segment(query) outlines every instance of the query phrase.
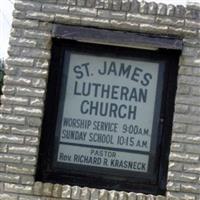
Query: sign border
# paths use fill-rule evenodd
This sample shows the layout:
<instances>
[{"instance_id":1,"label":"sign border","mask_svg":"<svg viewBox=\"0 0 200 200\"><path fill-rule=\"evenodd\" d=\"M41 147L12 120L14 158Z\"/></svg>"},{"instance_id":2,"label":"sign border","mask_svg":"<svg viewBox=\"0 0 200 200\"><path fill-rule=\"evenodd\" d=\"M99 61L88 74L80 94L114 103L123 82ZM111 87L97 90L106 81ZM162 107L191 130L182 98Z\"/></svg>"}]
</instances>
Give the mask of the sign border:
<instances>
[{"instance_id":1,"label":"sign border","mask_svg":"<svg viewBox=\"0 0 200 200\"><path fill-rule=\"evenodd\" d=\"M170 139L169 132L171 132L173 111L173 106L175 94L177 69L178 69L178 52L176 51L171 52L166 50L151 51L126 48L82 43L73 41L65 40L66 41L54 39L53 43L52 56L49 79L48 83L47 96L45 107L45 115L43 121L42 134L42 138L40 146L39 158L36 179L38 180L55 182L77 184L75 185L94 187L100 188L104 187L110 189L117 189L129 191L135 190L133 191L156 194L164 194L166 187L166 168L168 160L169 147ZM159 73L164 73L164 79L159 78L157 82L161 82L157 91L157 95L165 97L171 99L172 105L168 105L166 109L166 103L159 98L155 99L157 100L156 105L160 103L162 108L160 112L154 111L159 119L159 126L157 146L151 143L151 150L154 146L154 151L161 153L158 155L149 159L155 159L155 166L159 167L152 169L149 177L144 176L144 173L138 172L135 173L129 172L126 177L122 176L115 177L121 170L116 170L117 173L110 173L113 175L103 175L100 173L97 174L97 169L94 169L92 174L88 169L81 174L80 168L81 170L85 167L81 166L78 170L74 170L74 164L68 164L67 170L56 167L54 162L52 162L52 155L55 155L55 146L53 149L54 141L54 134L57 129L55 125L59 115L58 113L59 97L62 92L61 85L67 81L60 77L62 76L66 77L66 69L64 75L63 70L63 62L66 67L69 61L69 52L74 50L79 52L86 51L86 48L88 53L97 52L109 55L116 56L126 59L134 59L138 58L149 61L153 58L153 62L160 62L161 69ZM95 176L100 180L99 183L91 184L89 180ZM173 78L173 87L168 87L167 81L169 81L170 77ZM161 151L163 142L164 143L168 144L167 149ZM168 66L164 72L164 65ZM171 114L164 114L167 110ZM104 49L110 49L107 53ZM64 52L68 52L66 57ZM168 96L170 92L173 96ZM174 62L171 61L173 56ZM169 127L165 127L167 123ZM107 173L110 170L106 169ZM49 151L46 152L47 147ZM170 73L175 72L173 75ZM173 66L169 66L170 63Z\"/></svg>"}]
</instances>

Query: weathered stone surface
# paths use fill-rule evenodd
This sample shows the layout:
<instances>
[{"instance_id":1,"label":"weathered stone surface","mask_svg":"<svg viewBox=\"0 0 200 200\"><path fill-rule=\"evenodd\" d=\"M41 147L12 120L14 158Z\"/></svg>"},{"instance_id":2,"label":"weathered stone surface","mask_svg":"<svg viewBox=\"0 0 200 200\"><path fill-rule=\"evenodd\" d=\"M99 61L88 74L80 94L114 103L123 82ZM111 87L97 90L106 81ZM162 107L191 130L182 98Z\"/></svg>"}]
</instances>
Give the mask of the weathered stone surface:
<instances>
[{"instance_id":1,"label":"weathered stone surface","mask_svg":"<svg viewBox=\"0 0 200 200\"><path fill-rule=\"evenodd\" d=\"M5 114L0 114L0 123L12 124L16 124L23 125L25 124L25 119L24 117L16 116Z\"/></svg>"},{"instance_id":2,"label":"weathered stone surface","mask_svg":"<svg viewBox=\"0 0 200 200\"><path fill-rule=\"evenodd\" d=\"M42 194L45 196L51 196L52 195L53 185L52 183L44 183L43 185Z\"/></svg>"},{"instance_id":3,"label":"weathered stone surface","mask_svg":"<svg viewBox=\"0 0 200 200\"><path fill-rule=\"evenodd\" d=\"M72 193L71 188L69 185L63 185L62 188L62 192L61 197L64 198L71 198L71 191Z\"/></svg>"},{"instance_id":4,"label":"weathered stone surface","mask_svg":"<svg viewBox=\"0 0 200 200\"><path fill-rule=\"evenodd\" d=\"M53 185L53 189L52 196L55 197L61 197L62 187L60 184L55 184Z\"/></svg>"},{"instance_id":5,"label":"weathered stone surface","mask_svg":"<svg viewBox=\"0 0 200 200\"><path fill-rule=\"evenodd\" d=\"M22 194L31 194L32 192L32 188L31 186L27 186L16 184L5 183L5 191L8 192Z\"/></svg>"},{"instance_id":6,"label":"weathered stone surface","mask_svg":"<svg viewBox=\"0 0 200 200\"><path fill-rule=\"evenodd\" d=\"M77 186L73 186L71 192L71 198L75 200L76 200L80 199L81 189L81 188Z\"/></svg>"},{"instance_id":7,"label":"weathered stone surface","mask_svg":"<svg viewBox=\"0 0 200 200\"><path fill-rule=\"evenodd\" d=\"M160 3L158 5L158 13L157 11L158 15L166 15L167 11L167 5Z\"/></svg>"},{"instance_id":8,"label":"weathered stone surface","mask_svg":"<svg viewBox=\"0 0 200 200\"><path fill-rule=\"evenodd\" d=\"M196 182L198 177L196 176L198 175L187 173L185 173L181 172L183 173L177 172L169 172L168 175L168 179L172 181L176 181L187 182L191 182L195 183Z\"/></svg>"},{"instance_id":9,"label":"weathered stone surface","mask_svg":"<svg viewBox=\"0 0 200 200\"><path fill-rule=\"evenodd\" d=\"M12 174L6 173L8 174L4 173L0 173L0 181L3 182L18 183L20 178L20 176L18 175Z\"/></svg>"},{"instance_id":10,"label":"weathered stone surface","mask_svg":"<svg viewBox=\"0 0 200 200\"><path fill-rule=\"evenodd\" d=\"M34 155L38 152L37 151L36 147L27 146L23 145L24 146L9 145L8 150L8 152L13 153L23 154L28 155Z\"/></svg>"},{"instance_id":11,"label":"weathered stone surface","mask_svg":"<svg viewBox=\"0 0 200 200\"><path fill-rule=\"evenodd\" d=\"M90 17L95 17L97 15L97 11L94 7L94 9L82 8L74 7L70 7L69 10L69 12L73 14L74 15L78 15Z\"/></svg>"},{"instance_id":12,"label":"weathered stone surface","mask_svg":"<svg viewBox=\"0 0 200 200\"><path fill-rule=\"evenodd\" d=\"M25 164L31 165L35 166L36 164L36 157L34 156L22 156L22 163Z\"/></svg>"},{"instance_id":13,"label":"weathered stone surface","mask_svg":"<svg viewBox=\"0 0 200 200\"><path fill-rule=\"evenodd\" d=\"M1 193L0 195L0 199L3 200L17 200L18 196L17 198L17 195L11 194Z\"/></svg>"},{"instance_id":14,"label":"weathered stone surface","mask_svg":"<svg viewBox=\"0 0 200 200\"><path fill-rule=\"evenodd\" d=\"M35 182L33 186L33 194L36 195L41 195L42 194L43 184L40 182Z\"/></svg>"},{"instance_id":15,"label":"weathered stone surface","mask_svg":"<svg viewBox=\"0 0 200 200\"><path fill-rule=\"evenodd\" d=\"M91 196L89 188L85 187L81 189L81 193L80 198L82 200L90 200L90 194Z\"/></svg>"},{"instance_id":16,"label":"weathered stone surface","mask_svg":"<svg viewBox=\"0 0 200 200\"><path fill-rule=\"evenodd\" d=\"M9 173L22 174L29 175L33 175L35 172L35 167L29 165L25 166L27 165L12 164L8 164L6 167L6 171Z\"/></svg>"},{"instance_id":17,"label":"weathered stone surface","mask_svg":"<svg viewBox=\"0 0 200 200\"><path fill-rule=\"evenodd\" d=\"M157 7L158 7L156 3L154 2L150 2L148 8L148 14L152 14L153 15L157 13Z\"/></svg>"},{"instance_id":18,"label":"weathered stone surface","mask_svg":"<svg viewBox=\"0 0 200 200\"><path fill-rule=\"evenodd\" d=\"M31 185L31 187L34 183L34 177L32 176L26 175L22 175L21 178L21 184L26 185Z\"/></svg>"},{"instance_id":19,"label":"weathered stone surface","mask_svg":"<svg viewBox=\"0 0 200 200\"><path fill-rule=\"evenodd\" d=\"M100 199L99 198L99 190L97 189L91 189L90 193L91 191L91 199L96 200Z\"/></svg>"},{"instance_id":20,"label":"weathered stone surface","mask_svg":"<svg viewBox=\"0 0 200 200\"><path fill-rule=\"evenodd\" d=\"M66 14L69 10L69 6L60 5L50 4L43 4L42 6L42 10L43 12L52 13L64 13Z\"/></svg>"},{"instance_id":21,"label":"weathered stone surface","mask_svg":"<svg viewBox=\"0 0 200 200\"><path fill-rule=\"evenodd\" d=\"M108 200L108 195L109 197L108 192L108 191L103 189L102 188L99 192L99 200Z\"/></svg>"},{"instance_id":22,"label":"weathered stone surface","mask_svg":"<svg viewBox=\"0 0 200 200\"><path fill-rule=\"evenodd\" d=\"M180 191L181 185L180 183L170 182L168 182L167 187L168 190L173 191L178 191L176 192Z\"/></svg>"},{"instance_id":23,"label":"weathered stone surface","mask_svg":"<svg viewBox=\"0 0 200 200\"><path fill-rule=\"evenodd\" d=\"M182 171L183 169L183 163L176 162L172 161L169 162L169 167L170 171Z\"/></svg>"},{"instance_id":24,"label":"weathered stone surface","mask_svg":"<svg viewBox=\"0 0 200 200\"><path fill-rule=\"evenodd\" d=\"M175 12L175 6L171 4L170 3L167 7L167 14L166 12L167 16L173 16Z\"/></svg>"},{"instance_id":25,"label":"weathered stone surface","mask_svg":"<svg viewBox=\"0 0 200 200\"><path fill-rule=\"evenodd\" d=\"M114 191L109 191L108 196L108 200L118 200L118 193L117 192L113 190Z\"/></svg>"}]
</instances>

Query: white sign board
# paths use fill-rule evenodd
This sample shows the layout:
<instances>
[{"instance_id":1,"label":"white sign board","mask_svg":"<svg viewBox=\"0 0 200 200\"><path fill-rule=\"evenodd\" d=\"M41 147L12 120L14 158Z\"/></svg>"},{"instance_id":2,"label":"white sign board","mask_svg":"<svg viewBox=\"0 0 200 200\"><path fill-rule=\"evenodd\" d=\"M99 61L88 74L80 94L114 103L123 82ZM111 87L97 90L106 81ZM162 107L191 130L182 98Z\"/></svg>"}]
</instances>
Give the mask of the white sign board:
<instances>
[{"instance_id":1,"label":"white sign board","mask_svg":"<svg viewBox=\"0 0 200 200\"><path fill-rule=\"evenodd\" d=\"M155 62L151 62L127 59L122 59L107 57L103 57L83 54L71 53L69 64L63 108L62 118L60 130L60 142L58 149L57 161L63 163L67 163L125 170L147 172L148 168L149 158L148 154L151 148L154 115L158 78L159 64ZM112 155L110 158L108 154Z\"/></svg>"}]
</instances>

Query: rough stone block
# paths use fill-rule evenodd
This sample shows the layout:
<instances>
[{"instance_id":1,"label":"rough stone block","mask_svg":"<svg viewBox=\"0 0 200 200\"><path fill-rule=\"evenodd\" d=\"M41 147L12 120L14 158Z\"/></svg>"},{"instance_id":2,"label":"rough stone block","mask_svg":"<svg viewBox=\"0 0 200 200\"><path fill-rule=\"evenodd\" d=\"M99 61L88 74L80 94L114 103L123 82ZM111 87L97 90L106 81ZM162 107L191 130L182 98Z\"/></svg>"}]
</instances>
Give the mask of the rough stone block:
<instances>
[{"instance_id":1,"label":"rough stone block","mask_svg":"<svg viewBox=\"0 0 200 200\"><path fill-rule=\"evenodd\" d=\"M37 108L27 107L14 107L14 113L17 115L31 116L40 117L42 116L42 110Z\"/></svg>"},{"instance_id":2,"label":"rough stone block","mask_svg":"<svg viewBox=\"0 0 200 200\"><path fill-rule=\"evenodd\" d=\"M183 170L183 163L175 162L170 161L168 166L170 171L179 171L179 172Z\"/></svg>"},{"instance_id":3,"label":"rough stone block","mask_svg":"<svg viewBox=\"0 0 200 200\"><path fill-rule=\"evenodd\" d=\"M11 144L9 143L19 144L23 144L24 140L24 137L23 136L6 134L1 134L0 137L0 142L3 143L9 144L7 143Z\"/></svg>"},{"instance_id":4,"label":"rough stone block","mask_svg":"<svg viewBox=\"0 0 200 200\"><path fill-rule=\"evenodd\" d=\"M92 189L90 190L91 194L91 199L94 200L98 200L99 198L99 190L97 189Z\"/></svg>"},{"instance_id":5,"label":"rough stone block","mask_svg":"<svg viewBox=\"0 0 200 200\"><path fill-rule=\"evenodd\" d=\"M41 3L37 2L30 2L29 0L29 2L18 0L16 1L15 2L15 6L14 4L15 9L20 10L24 10L24 11L28 10L32 10L39 11L41 8Z\"/></svg>"},{"instance_id":6,"label":"rough stone block","mask_svg":"<svg viewBox=\"0 0 200 200\"><path fill-rule=\"evenodd\" d=\"M167 5L165 4L159 3L158 6L157 14L160 15L166 15L167 11Z\"/></svg>"},{"instance_id":7,"label":"rough stone block","mask_svg":"<svg viewBox=\"0 0 200 200\"><path fill-rule=\"evenodd\" d=\"M128 13L127 16L127 20L129 21L133 21L133 23L147 23L148 26L148 22L150 24L153 24L155 21L155 16L151 16L147 15L136 14Z\"/></svg>"},{"instance_id":8,"label":"rough stone block","mask_svg":"<svg viewBox=\"0 0 200 200\"><path fill-rule=\"evenodd\" d=\"M31 194L32 192L32 188L31 186L27 186L16 184L5 183L5 191L8 192L22 194Z\"/></svg>"},{"instance_id":9,"label":"rough stone block","mask_svg":"<svg viewBox=\"0 0 200 200\"><path fill-rule=\"evenodd\" d=\"M75 16L68 15L56 14L55 17L55 21L58 22L65 24L69 24L80 25L81 21L81 20L80 16L73 15Z\"/></svg>"},{"instance_id":10,"label":"rough stone block","mask_svg":"<svg viewBox=\"0 0 200 200\"><path fill-rule=\"evenodd\" d=\"M22 162L23 164L32 165L36 165L36 156L22 156Z\"/></svg>"},{"instance_id":11,"label":"rough stone block","mask_svg":"<svg viewBox=\"0 0 200 200\"><path fill-rule=\"evenodd\" d=\"M112 9L118 11L121 9L122 4L122 0L113 0L112 3Z\"/></svg>"},{"instance_id":12,"label":"rough stone block","mask_svg":"<svg viewBox=\"0 0 200 200\"><path fill-rule=\"evenodd\" d=\"M192 183L193 181L193 183L197 181L197 175L186 173L173 172L169 172L168 175L168 179L171 181L177 181L184 182L188 182Z\"/></svg>"},{"instance_id":13,"label":"rough stone block","mask_svg":"<svg viewBox=\"0 0 200 200\"><path fill-rule=\"evenodd\" d=\"M13 194L0 193L0 199L3 200L17 200L18 199L17 195Z\"/></svg>"},{"instance_id":14,"label":"rough stone block","mask_svg":"<svg viewBox=\"0 0 200 200\"><path fill-rule=\"evenodd\" d=\"M38 146L39 145L39 141L38 137L32 137L29 136L25 137L25 145Z\"/></svg>"},{"instance_id":15,"label":"rough stone block","mask_svg":"<svg viewBox=\"0 0 200 200\"><path fill-rule=\"evenodd\" d=\"M25 117L16 116L5 114L1 115L3 114L0 114L0 123L13 124L15 124L18 125L16 124L23 125L25 124Z\"/></svg>"},{"instance_id":16,"label":"rough stone block","mask_svg":"<svg viewBox=\"0 0 200 200\"><path fill-rule=\"evenodd\" d=\"M34 183L34 177L32 176L25 175L21 175L21 184L26 185L31 185L31 187Z\"/></svg>"},{"instance_id":17,"label":"rough stone block","mask_svg":"<svg viewBox=\"0 0 200 200\"><path fill-rule=\"evenodd\" d=\"M37 151L36 147L25 146L25 145L23 146L9 145L8 150L8 152L13 153L19 154L30 155L36 155Z\"/></svg>"},{"instance_id":18,"label":"rough stone block","mask_svg":"<svg viewBox=\"0 0 200 200\"><path fill-rule=\"evenodd\" d=\"M31 11L27 11L26 13L26 17L27 19L36 20L51 22L55 21L54 20L54 14L48 14L43 12ZM36 25L39 26L39 24Z\"/></svg>"},{"instance_id":19,"label":"rough stone block","mask_svg":"<svg viewBox=\"0 0 200 200\"><path fill-rule=\"evenodd\" d=\"M36 128L28 128L17 126L19 127L12 127L11 129L11 133L14 134L25 135L38 136L39 134L39 130Z\"/></svg>"},{"instance_id":20,"label":"rough stone block","mask_svg":"<svg viewBox=\"0 0 200 200\"><path fill-rule=\"evenodd\" d=\"M80 199L81 189L81 188L77 186L74 186L70 189L72 189L71 192L71 197L73 200L77 200Z\"/></svg>"},{"instance_id":21,"label":"rough stone block","mask_svg":"<svg viewBox=\"0 0 200 200\"><path fill-rule=\"evenodd\" d=\"M170 153L170 160L175 161L185 162L186 164L186 162L191 163L197 163L199 159L199 155L191 154L184 153L178 152L176 153Z\"/></svg>"},{"instance_id":22,"label":"rough stone block","mask_svg":"<svg viewBox=\"0 0 200 200\"><path fill-rule=\"evenodd\" d=\"M31 84L31 79L29 78L21 77L9 76L5 75L4 78L4 84L13 85L19 85L23 86L24 85L26 86Z\"/></svg>"},{"instance_id":23,"label":"rough stone block","mask_svg":"<svg viewBox=\"0 0 200 200\"><path fill-rule=\"evenodd\" d=\"M102 188L99 192L99 200L108 200L108 191L103 189Z\"/></svg>"},{"instance_id":24,"label":"rough stone block","mask_svg":"<svg viewBox=\"0 0 200 200\"><path fill-rule=\"evenodd\" d=\"M126 21L124 20L125 21L117 20L111 20L110 23L111 23L111 27L118 30L120 29L125 30L132 30L139 31L139 24L131 22Z\"/></svg>"},{"instance_id":25,"label":"rough stone block","mask_svg":"<svg viewBox=\"0 0 200 200\"><path fill-rule=\"evenodd\" d=\"M81 20L81 25L88 26L94 26L99 27L103 28L101 27L107 28L105 27L110 27L109 20L107 19L102 19L92 18L86 17L82 17Z\"/></svg>"},{"instance_id":26,"label":"rough stone block","mask_svg":"<svg viewBox=\"0 0 200 200\"><path fill-rule=\"evenodd\" d=\"M17 87L16 90L16 94L20 96L24 96L37 97L44 97L44 93L45 93L44 89L27 88L25 87Z\"/></svg>"},{"instance_id":27,"label":"rough stone block","mask_svg":"<svg viewBox=\"0 0 200 200\"><path fill-rule=\"evenodd\" d=\"M148 14L155 15L157 12L157 7L158 7L156 3L154 2L150 2L148 8Z\"/></svg>"},{"instance_id":28,"label":"rough stone block","mask_svg":"<svg viewBox=\"0 0 200 200\"><path fill-rule=\"evenodd\" d=\"M53 185L52 183L44 183L43 186L42 194L45 196L51 196L52 195Z\"/></svg>"},{"instance_id":29,"label":"rough stone block","mask_svg":"<svg viewBox=\"0 0 200 200\"><path fill-rule=\"evenodd\" d=\"M0 173L0 181L3 182L18 183L20 178L20 176L18 175L6 173Z\"/></svg>"},{"instance_id":30,"label":"rough stone block","mask_svg":"<svg viewBox=\"0 0 200 200\"><path fill-rule=\"evenodd\" d=\"M71 188L69 185L63 185L62 188L62 192L61 197L64 198L71 198L71 191L72 193Z\"/></svg>"},{"instance_id":31,"label":"rough stone block","mask_svg":"<svg viewBox=\"0 0 200 200\"><path fill-rule=\"evenodd\" d=\"M42 123L42 119L37 117L29 117L28 116L27 121L29 125L29 126L34 127L40 127Z\"/></svg>"},{"instance_id":32,"label":"rough stone block","mask_svg":"<svg viewBox=\"0 0 200 200\"><path fill-rule=\"evenodd\" d=\"M43 4L42 6L42 10L43 12L52 13L68 13L69 9L69 6L62 5L48 4Z\"/></svg>"},{"instance_id":33,"label":"rough stone block","mask_svg":"<svg viewBox=\"0 0 200 200\"><path fill-rule=\"evenodd\" d=\"M90 200L90 194L91 196L89 188L85 187L81 189L81 191L80 200Z\"/></svg>"},{"instance_id":34,"label":"rough stone block","mask_svg":"<svg viewBox=\"0 0 200 200\"><path fill-rule=\"evenodd\" d=\"M167 16L173 16L175 12L175 6L171 4L167 5L167 14L166 12Z\"/></svg>"},{"instance_id":35,"label":"rough stone block","mask_svg":"<svg viewBox=\"0 0 200 200\"><path fill-rule=\"evenodd\" d=\"M148 12L148 6L149 6L147 2L143 1L141 1L140 4L139 12L143 14L147 14Z\"/></svg>"},{"instance_id":36,"label":"rough stone block","mask_svg":"<svg viewBox=\"0 0 200 200\"><path fill-rule=\"evenodd\" d=\"M118 191L111 190L113 191L109 191L108 196L108 200L118 200L118 196L119 196L117 192Z\"/></svg>"},{"instance_id":37,"label":"rough stone block","mask_svg":"<svg viewBox=\"0 0 200 200\"><path fill-rule=\"evenodd\" d=\"M122 5L121 10L124 11L129 11L130 9L131 4L130 0L122 0Z\"/></svg>"},{"instance_id":38,"label":"rough stone block","mask_svg":"<svg viewBox=\"0 0 200 200\"><path fill-rule=\"evenodd\" d=\"M9 173L22 174L30 175L34 175L35 171L35 167L29 165L25 166L27 165L12 164L8 164L6 167L6 171Z\"/></svg>"},{"instance_id":39,"label":"rough stone block","mask_svg":"<svg viewBox=\"0 0 200 200\"><path fill-rule=\"evenodd\" d=\"M36 195L41 195L42 194L43 184L40 182L35 182L33 186L33 194Z\"/></svg>"},{"instance_id":40,"label":"rough stone block","mask_svg":"<svg viewBox=\"0 0 200 200\"><path fill-rule=\"evenodd\" d=\"M20 57L10 57L6 59L6 63L9 65L13 65L15 66L17 65L27 67L32 67L34 62L34 59L30 58Z\"/></svg>"},{"instance_id":41,"label":"rough stone block","mask_svg":"<svg viewBox=\"0 0 200 200\"><path fill-rule=\"evenodd\" d=\"M23 28L21 29L26 28L32 29L33 27L33 29L38 27L39 25L38 21L36 20L30 20L26 19L28 20L17 19L13 19L13 22L12 23L13 27L18 28Z\"/></svg>"},{"instance_id":42,"label":"rough stone block","mask_svg":"<svg viewBox=\"0 0 200 200\"><path fill-rule=\"evenodd\" d=\"M167 190L172 191L178 191L176 192L180 191L181 185L180 183L172 182L169 181L167 184Z\"/></svg>"},{"instance_id":43,"label":"rough stone block","mask_svg":"<svg viewBox=\"0 0 200 200\"><path fill-rule=\"evenodd\" d=\"M28 105L28 103L29 99L25 97L21 97L7 96L3 95L2 97L1 95L1 100L3 104L8 105Z\"/></svg>"},{"instance_id":44,"label":"rough stone block","mask_svg":"<svg viewBox=\"0 0 200 200\"><path fill-rule=\"evenodd\" d=\"M176 152L183 152L184 150L184 144L176 143L172 143L171 146L171 151Z\"/></svg>"},{"instance_id":45,"label":"rough stone block","mask_svg":"<svg viewBox=\"0 0 200 200\"><path fill-rule=\"evenodd\" d=\"M12 163L20 163L21 157L21 156L6 154L0 154L0 160L1 162Z\"/></svg>"},{"instance_id":46,"label":"rough stone block","mask_svg":"<svg viewBox=\"0 0 200 200\"><path fill-rule=\"evenodd\" d=\"M25 38L21 38L11 37L9 41L10 45L20 46L23 47L35 47L37 42L35 41L37 40Z\"/></svg>"},{"instance_id":47,"label":"rough stone block","mask_svg":"<svg viewBox=\"0 0 200 200\"><path fill-rule=\"evenodd\" d=\"M69 10L69 12L73 14L74 15L78 15L92 17L96 17L97 15L97 10L94 8L89 8L91 9L86 8L72 7L70 7Z\"/></svg>"},{"instance_id":48,"label":"rough stone block","mask_svg":"<svg viewBox=\"0 0 200 200\"><path fill-rule=\"evenodd\" d=\"M55 184L53 185L53 189L52 196L55 197L59 197L57 198L61 197L62 187L60 184Z\"/></svg>"}]
</instances>

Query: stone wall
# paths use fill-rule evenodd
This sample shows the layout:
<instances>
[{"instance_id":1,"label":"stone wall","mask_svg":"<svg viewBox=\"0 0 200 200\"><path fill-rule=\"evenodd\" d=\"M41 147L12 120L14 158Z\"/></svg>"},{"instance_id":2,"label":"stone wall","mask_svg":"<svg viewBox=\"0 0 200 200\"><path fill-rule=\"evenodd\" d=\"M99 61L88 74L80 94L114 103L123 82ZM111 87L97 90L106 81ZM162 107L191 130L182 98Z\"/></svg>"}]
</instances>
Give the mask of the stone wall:
<instances>
[{"instance_id":1,"label":"stone wall","mask_svg":"<svg viewBox=\"0 0 200 200\"><path fill-rule=\"evenodd\" d=\"M200 4L188 4L187 7L152 3L140 2L133 0L36 0L16 0L10 42L9 55L6 64L2 101L0 111L0 200L38 200L71 199L95 200L99 199L104 200L117 200L176 199L196 200L200 199ZM161 35L167 36L168 35L177 37L183 39L183 49L179 64L178 86L176 98L172 138L169 166L167 190L166 197L111 191L86 188L81 188L77 186L73 186L36 182L34 180L36 168L39 142L40 138L44 104L50 56L52 26L54 23L61 24L70 24L81 26L104 28Z\"/></svg>"}]
</instances>

